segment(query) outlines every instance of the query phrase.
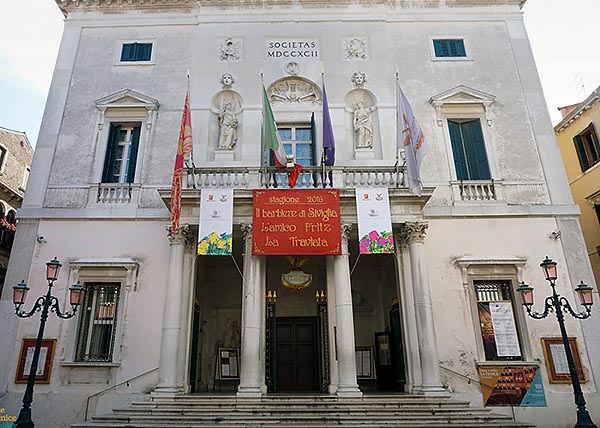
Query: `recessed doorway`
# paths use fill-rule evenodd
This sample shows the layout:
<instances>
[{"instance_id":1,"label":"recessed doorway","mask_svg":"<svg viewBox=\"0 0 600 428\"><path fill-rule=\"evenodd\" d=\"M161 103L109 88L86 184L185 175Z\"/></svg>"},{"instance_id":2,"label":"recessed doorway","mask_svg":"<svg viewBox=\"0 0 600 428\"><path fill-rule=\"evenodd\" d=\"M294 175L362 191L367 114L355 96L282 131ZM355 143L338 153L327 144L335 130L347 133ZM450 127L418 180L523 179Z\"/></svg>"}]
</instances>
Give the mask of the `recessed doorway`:
<instances>
[{"instance_id":1,"label":"recessed doorway","mask_svg":"<svg viewBox=\"0 0 600 428\"><path fill-rule=\"evenodd\" d=\"M276 392L317 392L319 388L318 374L317 317L277 317L276 322Z\"/></svg>"}]
</instances>

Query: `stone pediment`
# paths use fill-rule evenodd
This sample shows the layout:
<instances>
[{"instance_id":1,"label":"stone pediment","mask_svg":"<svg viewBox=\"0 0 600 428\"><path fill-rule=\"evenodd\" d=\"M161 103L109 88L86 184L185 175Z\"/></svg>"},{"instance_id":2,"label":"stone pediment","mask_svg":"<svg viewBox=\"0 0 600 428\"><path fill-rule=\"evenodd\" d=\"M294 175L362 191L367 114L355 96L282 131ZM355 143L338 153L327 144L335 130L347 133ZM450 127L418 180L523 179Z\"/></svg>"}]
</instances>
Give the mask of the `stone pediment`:
<instances>
[{"instance_id":1,"label":"stone pediment","mask_svg":"<svg viewBox=\"0 0 600 428\"><path fill-rule=\"evenodd\" d=\"M279 79L269 86L267 90L270 103L307 103L320 104L322 99L321 89L311 81L305 78L297 76L292 76Z\"/></svg>"},{"instance_id":2,"label":"stone pediment","mask_svg":"<svg viewBox=\"0 0 600 428\"><path fill-rule=\"evenodd\" d=\"M482 104L489 108L494 102L496 97L492 95L464 85L459 85L454 88L431 97L429 103L434 106L446 104Z\"/></svg>"},{"instance_id":3,"label":"stone pediment","mask_svg":"<svg viewBox=\"0 0 600 428\"><path fill-rule=\"evenodd\" d=\"M438 126L442 126L442 113L441 111L443 106L465 107L477 105L481 106L487 122L491 127L491 121L488 117L488 110L495 102L495 96L473 88L463 85L459 85L451 89L433 96L429 99L429 103L435 108L437 122Z\"/></svg>"},{"instance_id":4,"label":"stone pediment","mask_svg":"<svg viewBox=\"0 0 600 428\"><path fill-rule=\"evenodd\" d=\"M108 108L144 108L148 110L157 110L159 106L159 102L155 99L129 89L125 89L118 92L99 99L95 101L96 107L101 110L105 110Z\"/></svg>"}]
</instances>

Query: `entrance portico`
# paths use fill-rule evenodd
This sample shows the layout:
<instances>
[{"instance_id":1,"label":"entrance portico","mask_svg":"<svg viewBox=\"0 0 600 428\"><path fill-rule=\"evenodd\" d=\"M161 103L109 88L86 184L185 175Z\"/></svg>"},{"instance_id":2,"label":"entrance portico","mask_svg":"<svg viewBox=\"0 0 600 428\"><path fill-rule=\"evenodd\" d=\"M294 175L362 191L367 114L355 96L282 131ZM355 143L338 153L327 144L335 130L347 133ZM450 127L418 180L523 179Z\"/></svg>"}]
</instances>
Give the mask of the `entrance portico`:
<instances>
[{"instance_id":1,"label":"entrance portico","mask_svg":"<svg viewBox=\"0 0 600 428\"><path fill-rule=\"evenodd\" d=\"M177 375L162 379L154 394L185 392L198 391L215 389L218 359L215 347L220 344L239 352L239 384L235 390L239 398L258 398L267 393L267 355L274 349L293 349L294 356L276 355L275 367L282 367L287 356L296 369L315 370L319 368L316 393L324 377L323 366L329 383L326 390L341 397L357 397L362 395L361 387L375 388L379 360L374 335L379 332L395 335L400 354L393 357L402 361L395 390L428 395L446 394L441 384L424 246L427 224L421 221L421 209L429 196L417 198L403 189L390 189L390 203L396 243L395 255L358 255L357 237L351 226L356 220L353 189L341 189L342 252L338 256L309 256L309 268L316 278L314 286L302 292L278 292L277 313L280 331L285 320L295 336L309 330L294 330L302 317L309 325L317 316L317 306L314 298L315 290L322 290L326 301L327 326L325 333L316 328L314 343L326 343L326 347L319 345L313 354L314 364L302 365L295 360L301 347L310 348L313 339L290 337L271 343L267 335L267 292L280 286L280 275L291 269L282 256L252 256L252 200L248 189L235 190L234 211L234 259L199 256L196 262L195 283L183 284L189 276L174 271L184 268L184 257L195 257L195 252L174 252L170 261L173 277L181 277L183 289L195 288L200 317L194 323L189 307L178 306L177 316L172 313L164 330L191 331L186 337L188 342L197 342L199 351L187 362L179 358L161 359L160 373L190 372L187 367L195 363L197 377L177 386ZM183 199L182 222L190 224L193 231L198 221L199 190L185 189ZM369 379L365 367L356 368L356 348L370 348L373 362ZM172 347L183 350L195 348L183 340L175 347L171 340L161 342L161 354L170 355ZM239 303L222 303L217 295L231 288L231 298ZM208 270L218 292L212 293L206 280ZM326 366L322 364L325 347L328 353ZM236 384L235 380L225 386L229 391ZM218 338L233 337L229 344ZM399 320L392 323L392 310L395 304L394 316ZM228 334L220 324L228 323ZM286 389L281 381L276 387ZM240 264L240 276L235 267Z\"/></svg>"}]
</instances>

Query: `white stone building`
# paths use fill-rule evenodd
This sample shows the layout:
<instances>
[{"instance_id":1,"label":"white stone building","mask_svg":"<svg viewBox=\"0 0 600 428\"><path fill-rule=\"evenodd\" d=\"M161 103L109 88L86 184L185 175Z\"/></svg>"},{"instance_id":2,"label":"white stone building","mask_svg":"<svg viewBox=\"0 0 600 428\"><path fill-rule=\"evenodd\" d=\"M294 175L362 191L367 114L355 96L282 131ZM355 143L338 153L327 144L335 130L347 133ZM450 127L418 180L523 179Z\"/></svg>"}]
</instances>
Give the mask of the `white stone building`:
<instances>
[{"instance_id":1,"label":"white stone building","mask_svg":"<svg viewBox=\"0 0 600 428\"><path fill-rule=\"evenodd\" d=\"M45 293L44 264L56 255L65 265L53 293L66 305L69 285L79 281L87 287L86 301L77 317L66 322L50 316L44 338L57 340L48 383L35 385L34 420L46 415L46 427L62 427L85 419L86 405L99 413L152 392L157 396L221 390L247 398L302 391L349 397L387 389L415 395L447 395L483 406L480 368L539 368L548 407L514 407L515 419L543 426L572 427L576 413L569 384L551 383L541 339L559 336L556 319L531 320L520 306L516 289L521 280L536 285L538 308L549 290L538 266L546 254L559 263L558 291L574 303L573 285L581 280L595 287L571 196L522 19L522 0L266 1L202 0L118 1L56 0L65 15L65 28L20 218L6 284L28 281L33 297ZM282 287L280 276L293 268L285 257L251 255L252 189L267 187L266 180L280 175L260 174L263 83L284 141L303 165L319 165L322 152L322 71L325 75L336 146L333 187L340 189L343 250L338 256L310 256L302 269L313 276L313 287L299 291ZM35 337L40 318L15 318L10 287L6 286L0 305L0 406L18 412L24 386L16 383L22 339ZM196 256L201 188L234 187L234 258ZM396 149L396 75L418 118L431 147L422 164L424 195L417 197L401 184ZM356 187L388 187L397 250L394 255L358 255ZM168 239L170 188L188 71L196 169L185 172L181 223L187 226ZM600 375L599 323L566 318L569 334L577 339L585 382L582 386L594 419L600 420L596 376ZM490 302L501 301L514 315L502 339L515 341L510 355L500 351L500 333L490 316ZM385 363L385 339L392 344L388 365L356 367L356 351ZM360 101L368 109L360 138L352 118ZM277 291L275 318L266 303L269 291ZM304 173L298 187L305 186L321 174ZM326 305L315 303L315 290L323 291ZM223 362L221 350L240 355ZM311 114L315 113L316 133L311 133ZM513 383L506 395L521 393ZM286 346L295 356L284 360Z\"/></svg>"}]
</instances>

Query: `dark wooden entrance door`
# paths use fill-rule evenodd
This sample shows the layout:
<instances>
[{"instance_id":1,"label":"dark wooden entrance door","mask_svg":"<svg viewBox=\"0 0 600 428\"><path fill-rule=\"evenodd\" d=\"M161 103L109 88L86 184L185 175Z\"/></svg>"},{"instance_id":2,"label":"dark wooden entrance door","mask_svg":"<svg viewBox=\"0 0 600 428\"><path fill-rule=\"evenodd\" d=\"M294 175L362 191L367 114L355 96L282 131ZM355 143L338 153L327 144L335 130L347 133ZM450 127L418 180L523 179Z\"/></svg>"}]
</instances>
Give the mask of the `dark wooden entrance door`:
<instances>
[{"instance_id":1,"label":"dark wooden entrance door","mask_svg":"<svg viewBox=\"0 0 600 428\"><path fill-rule=\"evenodd\" d=\"M309 391L318 391L317 360L317 328L316 317L292 317L288 318L277 318L276 323L276 392Z\"/></svg>"}]
</instances>

